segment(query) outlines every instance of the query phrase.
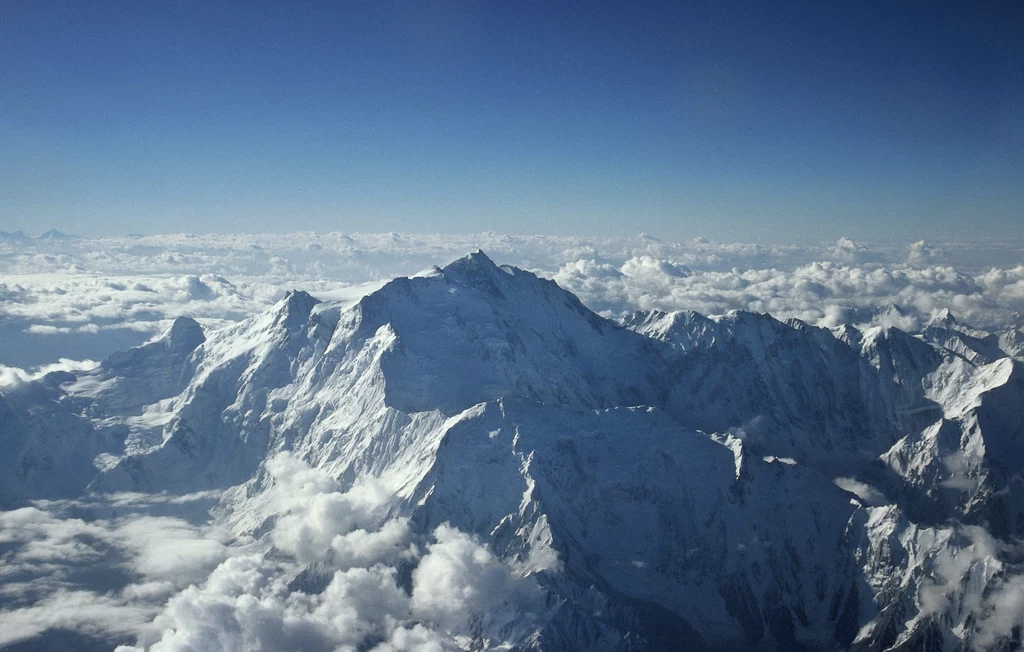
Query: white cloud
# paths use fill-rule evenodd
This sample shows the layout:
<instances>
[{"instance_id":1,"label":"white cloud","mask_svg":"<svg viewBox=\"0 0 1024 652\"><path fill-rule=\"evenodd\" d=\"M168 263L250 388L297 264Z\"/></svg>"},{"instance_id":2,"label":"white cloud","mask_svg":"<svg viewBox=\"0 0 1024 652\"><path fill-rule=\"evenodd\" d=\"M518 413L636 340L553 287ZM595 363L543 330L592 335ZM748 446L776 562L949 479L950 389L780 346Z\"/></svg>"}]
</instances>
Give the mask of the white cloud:
<instances>
[{"instance_id":1,"label":"white cloud","mask_svg":"<svg viewBox=\"0 0 1024 652\"><path fill-rule=\"evenodd\" d=\"M455 650L474 637L500 645L510 633L508 622L534 608L541 592L533 577L495 557L480 541L449 526L438 527L431 538L417 543L406 519L388 517L380 510L393 499L376 481L361 481L344 491L324 470L311 468L290 454L278 454L266 465L275 485L267 496L271 510L281 510L268 537L274 549L259 541L236 540L201 516L217 495L207 492L186 496L123 494L70 501L42 501L0 514L0 645L30 640L56 627L106 640L136 643L118 649L179 650L280 649L327 650ZM321 593L305 593L290 584L311 563L330 578ZM399 566L412 565L411 585L399 585Z\"/></svg>"},{"instance_id":2,"label":"white cloud","mask_svg":"<svg viewBox=\"0 0 1024 652\"><path fill-rule=\"evenodd\" d=\"M290 454L277 454L266 465L276 484L268 498L272 507L285 513L276 520L271 537L277 549L292 554L299 565L325 564L332 574L326 589L317 595L288 589L288 563L256 554L229 558L216 568L202 585L192 586L172 598L149 632L142 635L137 647L157 652L172 650L272 649L357 650L373 643L375 650L460 650L453 637L471 635L474 621L488 620L483 631L493 637L539 590L531 578L523 578L469 536L445 525L437 529L426 554L420 557L405 519L386 519L374 525L374 512L391 498L376 482L361 482L344 492L324 470L310 468ZM397 565L405 560L414 564L411 595L399 586Z\"/></svg>"},{"instance_id":3,"label":"white cloud","mask_svg":"<svg viewBox=\"0 0 1024 652\"><path fill-rule=\"evenodd\" d=\"M199 582L213 566L228 556L227 535L212 529L198 530L184 519L170 517L137 516L118 526L116 533L120 543L127 553L132 568L148 582L173 580L179 583Z\"/></svg>"},{"instance_id":4,"label":"white cloud","mask_svg":"<svg viewBox=\"0 0 1024 652\"><path fill-rule=\"evenodd\" d=\"M38 380L51 372L62 371L74 372L79 371L87 371L96 367L100 363L90 360L74 360L62 358L55 363L46 364L27 370L16 367L11 367L0 364L0 390L20 385L27 382Z\"/></svg>"},{"instance_id":5,"label":"white cloud","mask_svg":"<svg viewBox=\"0 0 1024 652\"><path fill-rule=\"evenodd\" d=\"M879 490L872 486L852 478L844 477L837 477L833 481L836 486L857 496L863 504L870 506L876 506L888 504L889 502Z\"/></svg>"},{"instance_id":6,"label":"white cloud","mask_svg":"<svg viewBox=\"0 0 1024 652\"><path fill-rule=\"evenodd\" d=\"M191 525L180 518L143 514L152 504L135 495L127 500L71 501L39 501L33 505L0 513L0 618L0 645L35 637L50 629L63 629L102 639L135 636L153 619L168 596L185 588L190 580L203 578L226 555L221 533L211 527ZM131 504L138 509L118 517L113 513ZM109 512L111 518L93 518L100 512ZM186 509L189 503L180 501L176 509ZM160 505L164 497L157 497L153 504Z\"/></svg>"},{"instance_id":7,"label":"white cloud","mask_svg":"<svg viewBox=\"0 0 1024 652\"><path fill-rule=\"evenodd\" d=\"M878 261L883 258L880 252L864 245L856 242L846 237L842 237L833 246L828 249L832 260L846 264L860 264Z\"/></svg>"},{"instance_id":8,"label":"white cloud","mask_svg":"<svg viewBox=\"0 0 1024 652\"><path fill-rule=\"evenodd\" d=\"M926 241L922 240L911 244L908 248L907 264L916 267L921 267L940 263L946 257L944 252L939 248L929 244Z\"/></svg>"},{"instance_id":9,"label":"white cloud","mask_svg":"<svg viewBox=\"0 0 1024 652\"><path fill-rule=\"evenodd\" d=\"M539 601L539 591L536 586L513 575L510 568L469 535L447 525L441 525L434 531L436 542L429 545L428 552L421 560L413 574L412 610L416 616L437 624L449 631L457 631L468 626L467 618L474 618L489 624L512 620L515 610Z\"/></svg>"},{"instance_id":10,"label":"white cloud","mask_svg":"<svg viewBox=\"0 0 1024 652\"><path fill-rule=\"evenodd\" d=\"M895 325L909 330L921 326L942 309L947 307L962 321L992 328L1015 324L1015 314L1024 311L1024 269L1015 268L991 270L972 276L949 267L936 266L916 268L900 265L884 266L876 265L854 266L832 262L813 262L790 269L735 269L727 271L693 271L687 275L659 269L654 264L613 266L595 261L576 261L563 265L553 277L561 285L578 294L586 305L611 316L634 310L693 310L705 314L722 314L735 309L767 312L780 319L795 317L816 325L833 326L849 321L878 325ZM894 304L903 308L902 314L884 309ZM863 312L872 309L879 314Z\"/></svg>"},{"instance_id":11,"label":"white cloud","mask_svg":"<svg viewBox=\"0 0 1024 652\"><path fill-rule=\"evenodd\" d=\"M817 246L712 242L702 239L674 243L645 236L614 238L551 236L515 236L499 234L449 235L297 233L289 234L172 234L156 236L0 241L0 325L0 364L25 367L53 361L57 357L99 357L161 333L175 316L191 316L210 328L228 324L269 306L287 289L299 288L321 298L354 299L383 280L443 264L479 247L501 263L513 264L555 279L595 310L615 316L637 309L688 309L710 314L745 308L829 325L845 318L850 308L877 308L891 302L904 306L918 323L945 306L965 320L981 326L1010 323L1024 308L1024 245L1013 241L916 243L906 246L855 242L847 238Z\"/></svg>"},{"instance_id":12,"label":"white cloud","mask_svg":"<svg viewBox=\"0 0 1024 652\"><path fill-rule=\"evenodd\" d=\"M293 555L300 563L307 564L328 560L336 567L368 566L377 563L393 563L410 554L411 540L407 520L394 518L375 530L375 512L392 497L379 481L365 479L343 493L335 482L324 470L311 468L293 456L282 453L271 458L267 464L268 471L277 483L269 496L273 511L278 515L272 535L274 545Z\"/></svg>"},{"instance_id":13,"label":"white cloud","mask_svg":"<svg viewBox=\"0 0 1024 652\"><path fill-rule=\"evenodd\" d=\"M992 649L997 642L1010 638L1016 628L1024 628L1024 576L1018 575L998 579L995 588L986 599L986 603L982 612L983 616L978 623L978 633L971 642L972 648L978 651Z\"/></svg>"},{"instance_id":14,"label":"white cloud","mask_svg":"<svg viewBox=\"0 0 1024 652\"><path fill-rule=\"evenodd\" d=\"M919 581L917 596L920 609L914 620L937 617L955 630L964 627L965 623L975 622L967 642L969 649L981 652L993 649L1013 636L1015 629L1024 627L1024 579L1017 565L1008 563L1005 559L1020 559L1022 542L1011 543L997 540L980 526L962 526L947 530L921 529L918 534L918 545L924 546L927 557L923 562L925 572ZM909 623L908 631L913 631L913 623Z\"/></svg>"},{"instance_id":15,"label":"white cloud","mask_svg":"<svg viewBox=\"0 0 1024 652\"><path fill-rule=\"evenodd\" d=\"M52 629L70 630L80 634L103 637L130 635L142 629L153 616L156 610L150 605L133 603L119 597L86 591L58 591L31 605L11 610L0 611L0 647L30 639Z\"/></svg>"}]
</instances>

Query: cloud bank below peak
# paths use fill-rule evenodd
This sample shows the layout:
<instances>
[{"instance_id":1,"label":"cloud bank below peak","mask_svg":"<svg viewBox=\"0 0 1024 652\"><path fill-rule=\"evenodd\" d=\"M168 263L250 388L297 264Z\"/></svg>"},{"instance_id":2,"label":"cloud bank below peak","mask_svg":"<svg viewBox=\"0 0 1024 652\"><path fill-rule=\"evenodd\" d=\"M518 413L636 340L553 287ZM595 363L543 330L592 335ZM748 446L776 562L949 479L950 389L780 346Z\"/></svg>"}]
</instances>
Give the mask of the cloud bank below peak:
<instances>
[{"instance_id":1,"label":"cloud bank below peak","mask_svg":"<svg viewBox=\"0 0 1024 652\"><path fill-rule=\"evenodd\" d=\"M521 267L552 279L579 296L585 304L608 317L618 317L636 310L689 310L715 315L737 309L768 312L779 318L796 317L817 325L833 326L843 322L880 323L899 313L899 326L915 329L946 308L961 320L986 329L1019 325L1024 307L1024 241L919 242L903 245L861 243L845 238L818 246L713 242L702 238L672 243L643 234L629 238L518 236L490 233L473 235L355 234L335 233L171 235L34 239L0 235L0 364L26 369L67 359L101 359L112 351L138 345L164 331L176 316L191 316L208 328L229 324L268 307L287 289L300 288L322 299L355 299L395 276L410 275L482 247L495 261Z\"/></svg>"},{"instance_id":2,"label":"cloud bank below peak","mask_svg":"<svg viewBox=\"0 0 1024 652\"><path fill-rule=\"evenodd\" d=\"M276 484L269 497L280 514L268 538L274 547L245 538L235 538L209 521L208 509L220 496L213 491L182 496L115 494L74 501L42 501L0 514L0 544L5 549L0 575L0 647L44 649L64 631L75 649L113 649L123 652L184 650L268 649L408 651L461 649L455 639L480 635L500 647L515 616L544 609L540 588L529 571L506 564L474 537L444 523L426 538L414 536L404 518L381 519L373 513L392 497L370 479L344 491L329 474L282 452L267 463Z\"/></svg>"}]
</instances>

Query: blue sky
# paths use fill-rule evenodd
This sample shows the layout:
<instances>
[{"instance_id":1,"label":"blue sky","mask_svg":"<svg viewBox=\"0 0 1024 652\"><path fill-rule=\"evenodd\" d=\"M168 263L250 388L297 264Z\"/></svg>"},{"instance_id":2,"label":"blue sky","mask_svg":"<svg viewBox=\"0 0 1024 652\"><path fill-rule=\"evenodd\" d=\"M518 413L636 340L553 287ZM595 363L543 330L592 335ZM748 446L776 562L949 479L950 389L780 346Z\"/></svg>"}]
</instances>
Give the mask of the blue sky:
<instances>
[{"instance_id":1,"label":"blue sky","mask_svg":"<svg viewBox=\"0 0 1024 652\"><path fill-rule=\"evenodd\" d=\"M817 2L770 3L330 2L15 2L0 6L0 230L57 228L83 234L308 230L624 234L646 231L663 237L798 241L851 237L874 240L1024 235L1024 11L1019 3Z\"/></svg>"}]
</instances>

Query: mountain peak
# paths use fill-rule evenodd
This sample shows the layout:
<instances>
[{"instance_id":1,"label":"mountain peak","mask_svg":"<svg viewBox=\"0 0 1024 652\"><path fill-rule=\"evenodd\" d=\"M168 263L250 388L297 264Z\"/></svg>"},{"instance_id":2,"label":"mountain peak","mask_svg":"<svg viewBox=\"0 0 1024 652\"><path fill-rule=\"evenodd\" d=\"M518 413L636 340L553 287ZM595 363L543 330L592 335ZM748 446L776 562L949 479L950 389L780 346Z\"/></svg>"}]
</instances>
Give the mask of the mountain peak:
<instances>
[{"instance_id":1,"label":"mountain peak","mask_svg":"<svg viewBox=\"0 0 1024 652\"><path fill-rule=\"evenodd\" d=\"M293 289L286 292L282 300L290 310L294 308L308 313L313 307L321 301L302 290Z\"/></svg>"},{"instance_id":2,"label":"mountain peak","mask_svg":"<svg viewBox=\"0 0 1024 652\"><path fill-rule=\"evenodd\" d=\"M40 240L66 240L71 239L75 237L52 228L42 234L37 238Z\"/></svg>"},{"instance_id":3,"label":"mountain peak","mask_svg":"<svg viewBox=\"0 0 1024 652\"><path fill-rule=\"evenodd\" d=\"M193 319L188 317L179 317L175 319L163 338L167 341L170 346L175 347L187 348L189 350L193 350L205 341L205 334L201 325Z\"/></svg>"},{"instance_id":4,"label":"mountain peak","mask_svg":"<svg viewBox=\"0 0 1024 652\"><path fill-rule=\"evenodd\" d=\"M958 324L958 323L948 308L944 308L929 322L928 327L933 327L952 326Z\"/></svg>"},{"instance_id":5,"label":"mountain peak","mask_svg":"<svg viewBox=\"0 0 1024 652\"><path fill-rule=\"evenodd\" d=\"M443 275L450 280L476 289L494 296L505 297L499 286L496 273L501 271L490 258L478 248L475 252L454 261L441 270Z\"/></svg>"},{"instance_id":6,"label":"mountain peak","mask_svg":"<svg viewBox=\"0 0 1024 652\"><path fill-rule=\"evenodd\" d=\"M450 263L442 269L445 271L453 270L453 271L473 269L498 269L495 264L479 247L477 250Z\"/></svg>"},{"instance_id":7,"label":"mountain peak","mask_svg":"<svg viewBox=\"0 0 1024 652\"><path fill-rule=\"evenodd\" d=\"M293 289L286 292L284 296L278 303L275 310L279 322L284 321L289 328L304 326L308 320L313 309L321 301L302 290Z\"/></svg>"}]
</instances>

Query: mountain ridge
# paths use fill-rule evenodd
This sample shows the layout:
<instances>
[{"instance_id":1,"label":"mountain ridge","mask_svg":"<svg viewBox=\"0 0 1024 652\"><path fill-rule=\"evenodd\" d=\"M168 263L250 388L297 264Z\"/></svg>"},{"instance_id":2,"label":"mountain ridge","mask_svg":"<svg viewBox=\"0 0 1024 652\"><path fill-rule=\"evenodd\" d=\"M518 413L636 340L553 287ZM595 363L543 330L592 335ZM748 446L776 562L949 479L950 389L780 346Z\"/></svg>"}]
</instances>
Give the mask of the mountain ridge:
<instances>
[{"instance_id":1,"label":"mountain ridge","mask_svg":"<svg viewBox=\"0 0 1024 652\"><path fill-rule=\"evenodd\" d=\"M57 375L0 396L4 448L13 451L0 496L6 502L87 492L227 490L217 514L237 535L259 537L276 520L266 460L286 450L347 485L372 476L393 495L380 517L400 515L423 533L447 523L481 537L504 562L536 576L557 608L516 625L518 649L656 649L665 631L688 632L696 649L912 649L926 630L947 646L967 645L978 630L956 628L954 616L920 600L934 560L971 544L957 528L983 527L1008 540L1024 529L1021 432L1021 363L989 336L944 318L915 335L892 328L828 330L742 311L711 318L692 313L637 313L620 324L598 316L552 281L494 263L480 251L419 276L393 280L352 305L319 301L302 291L288 291L273 309L209 334L189 319L176 320L163 339L105 360L95 371ZM1013 564L979 558L978 573L951 589L980 602ZM39 463L37 452L52 445L53 435L29 416L40 411L71 425L67 457ZM834 483L839 477L885 496L879 507ZM71 469L57 494L40 494L56 467Z\"/></svg>"}]
</instances>

